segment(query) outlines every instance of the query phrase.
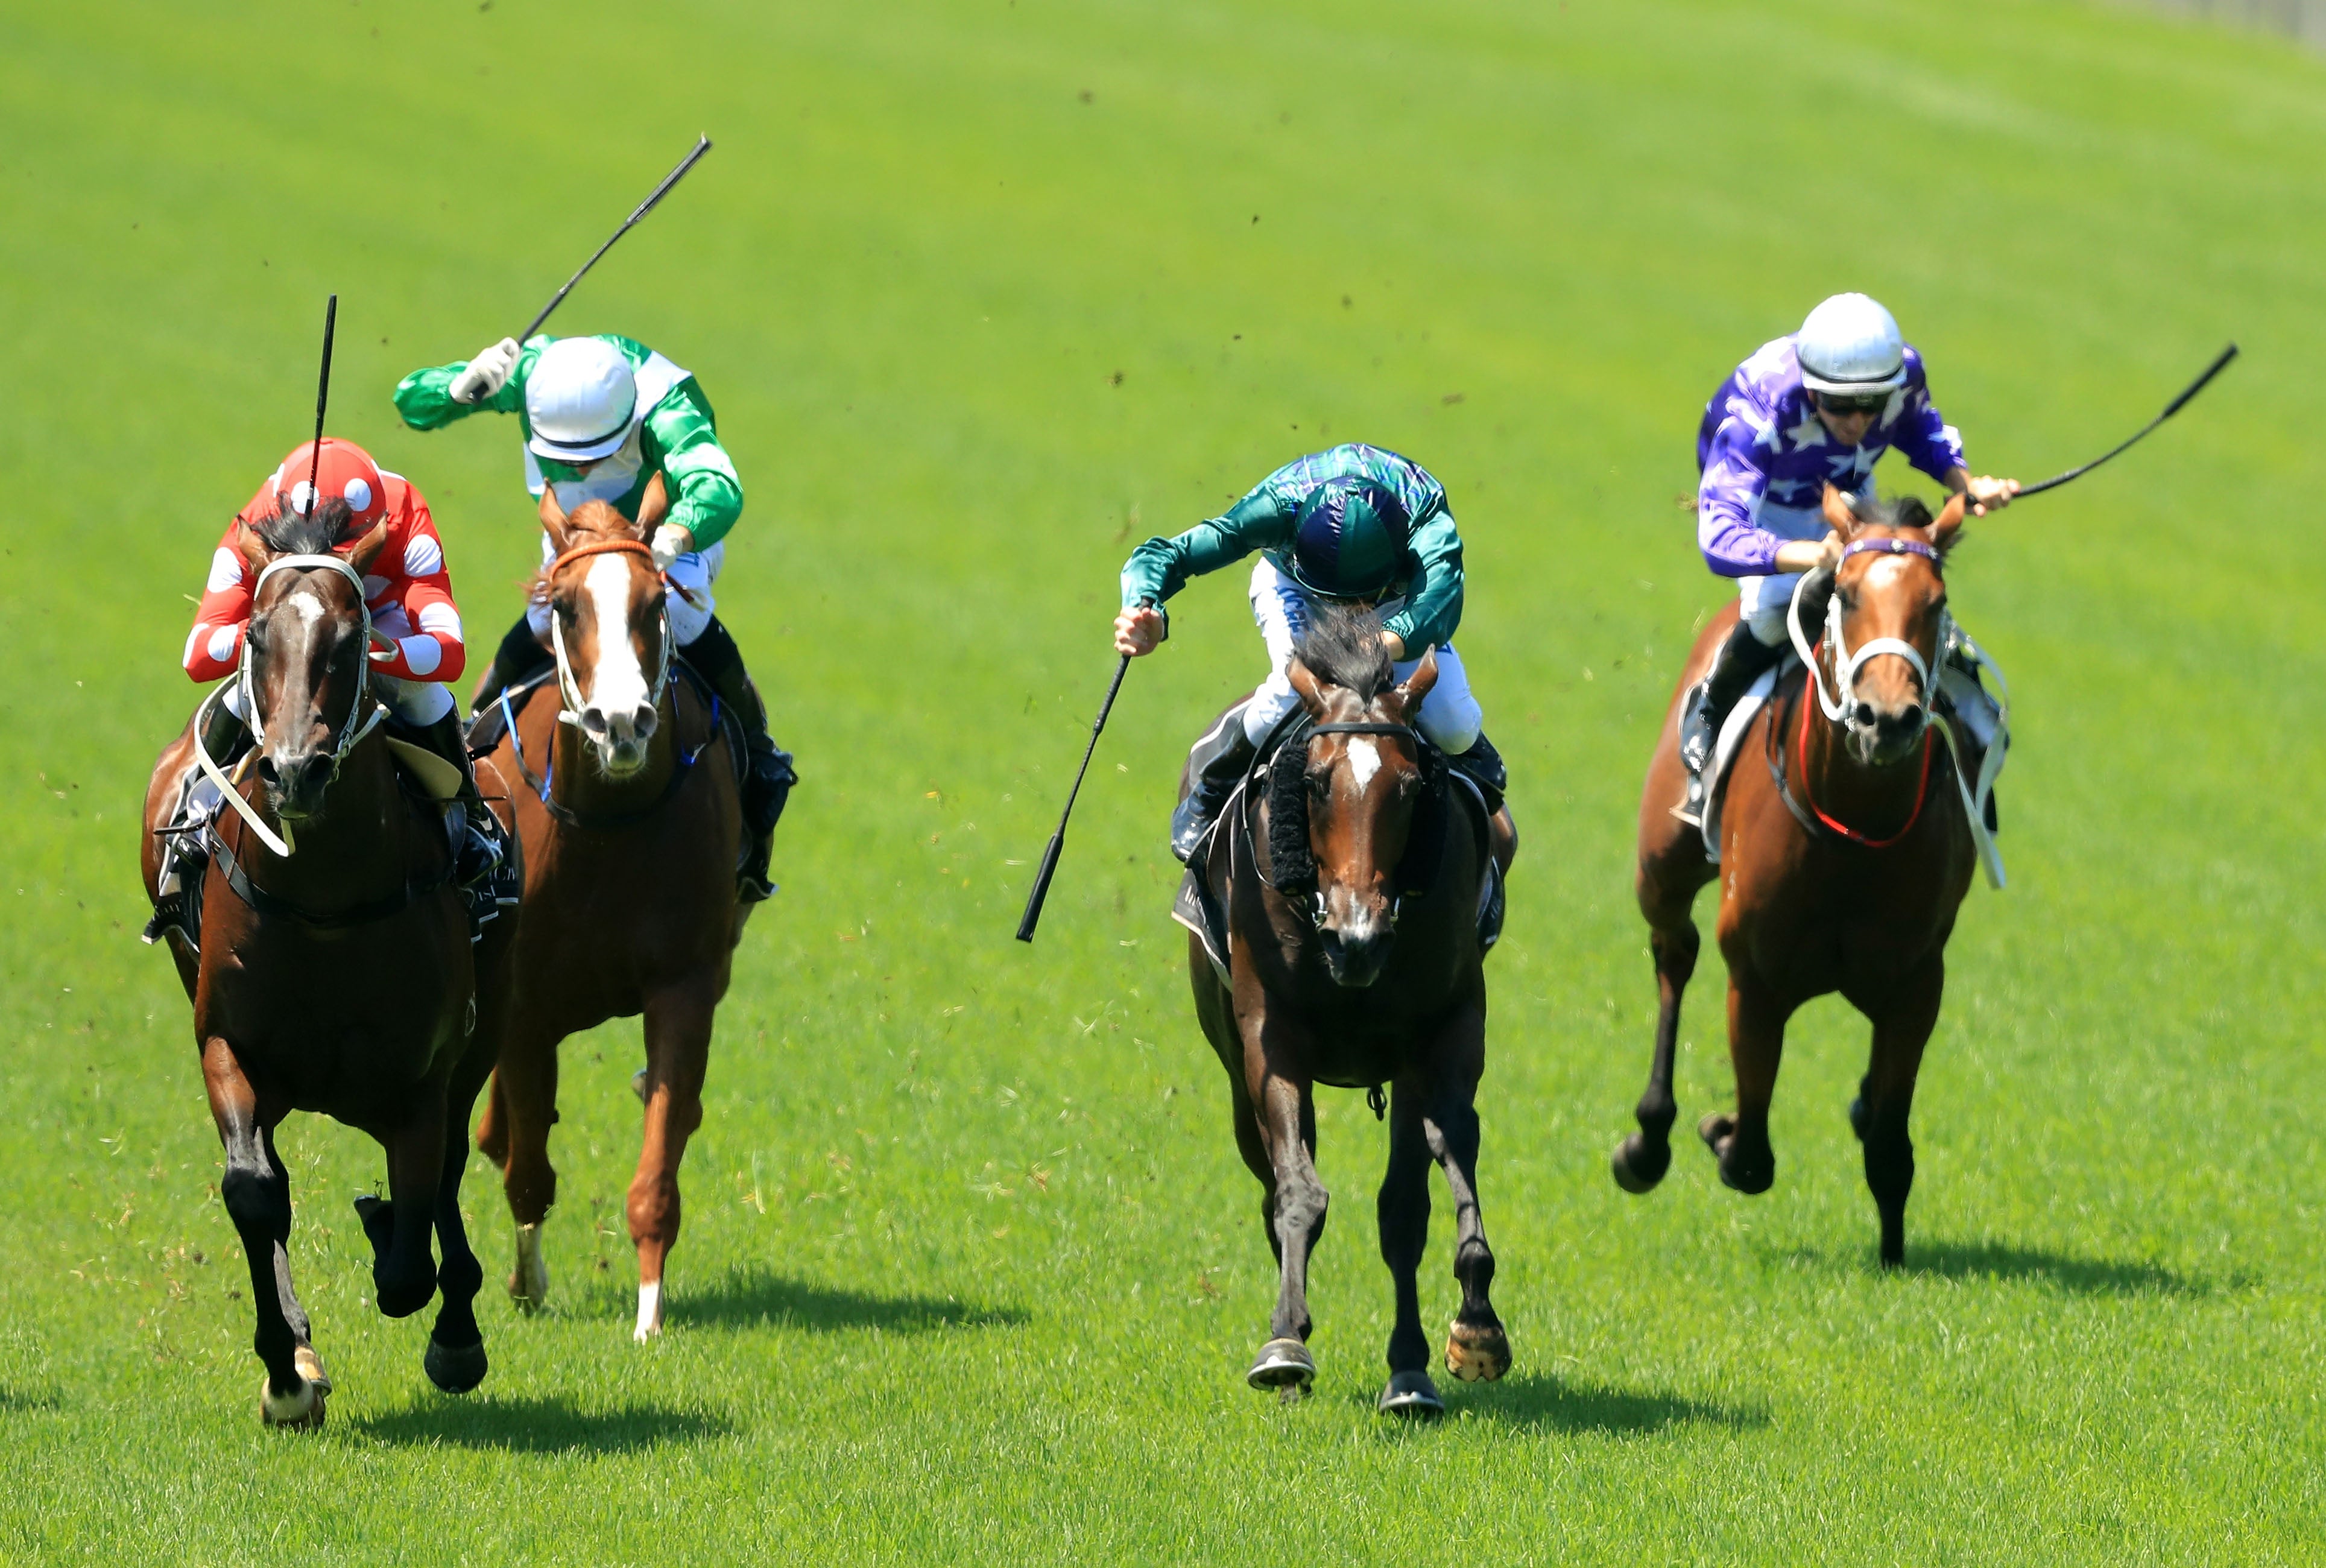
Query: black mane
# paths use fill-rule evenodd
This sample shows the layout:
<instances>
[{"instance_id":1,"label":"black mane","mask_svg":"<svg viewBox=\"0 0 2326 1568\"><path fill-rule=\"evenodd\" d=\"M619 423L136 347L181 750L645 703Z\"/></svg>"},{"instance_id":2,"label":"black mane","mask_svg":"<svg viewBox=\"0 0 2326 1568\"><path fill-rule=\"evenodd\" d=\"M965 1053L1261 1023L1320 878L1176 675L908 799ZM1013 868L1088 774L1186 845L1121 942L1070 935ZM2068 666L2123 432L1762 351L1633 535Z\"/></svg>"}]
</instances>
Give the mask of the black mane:
<instances>
[{"instance_id":1,"label":"black mane","mask_svg":"<svg viewBox=\"0 0 2326 1568\"><path fill-rule=\"evenodd\" d=\"M1393 678L1391 660L1382 639L1382 623L1371 609L1326 602L1313 602L1307 626L1295 638L1295 654L1320 683L1343 687L1366 702L1389 687Z\"/></svg>"},{"instance_id":2,"label":"black mane","mask_svg":"<svg viewBox=\"0 0 2326 1568\"><path fill-rule=\"evenodd\" d=\"M1895 527L1928 528L1935 520L1927 505L1917 496L1906 495L1899 497L1876 500L1865 505L1852 504L1853 514L1862 522Z\"/></svg>"},{"instance_id":3,"label":"black mane","mask_svg":"<svg viewBox=\"0 0 2326 1568\"><path fill-rule=\"evenodd\" d=\"M277 515L252 526L254 532L270 551L279 555L328 555L340 541L353 515L345 500L328 497L308 516L293 511L287 494L279 501Z\"/></svg>"}]
</instances>

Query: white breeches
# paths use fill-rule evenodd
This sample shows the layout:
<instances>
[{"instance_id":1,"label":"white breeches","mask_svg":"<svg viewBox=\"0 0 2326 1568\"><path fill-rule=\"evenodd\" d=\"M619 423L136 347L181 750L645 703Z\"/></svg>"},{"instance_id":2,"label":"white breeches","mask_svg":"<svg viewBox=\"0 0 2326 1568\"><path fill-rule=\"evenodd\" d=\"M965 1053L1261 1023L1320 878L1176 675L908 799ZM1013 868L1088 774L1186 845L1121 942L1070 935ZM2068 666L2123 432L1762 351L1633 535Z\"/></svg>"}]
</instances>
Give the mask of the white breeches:
<instances>
[{"instance_id":1,"label":"white breeches","mask_svg":"<svg viewBox=\"0 0 2326 1568\"><path fill-rule=\"evenodd\" d=\"M1763 646L1782 647L1789 642L1786 616L1795 587L1802 573L1740 576L1740 617ZM1754 514L1757 526L1785 541L1822 540L1831 529L1820 507L1791 508L1766 504L1765 500ZM1870 481L1856 498L1862 504L1872 501L1875 491Z\"/></svg>"},{"instance_id":2,"label":"white breeches","mask_svg":"<svg viewBox=\"0 0 2326 1568\"><path fill-rule=\"evenodd\" d=\"M699 602L692 603L675 591L667 598L668 615L677 646L684 649L705 631L716 610L712 586L724 564L723 539L706 549L679 556L672 563L667 574L670 582L687 590ZM551 611L545 602L529 602L526 612L527 626L545 643L549 634ZM555 550L544 532L542 540L542 556L544 565L555 558Z\"/></svg>"},{"instance_id":3,"label":"white breeches","mask_svg":"<svg viewBox=\"0 0 2326 1568\"><path fill-rule=\"evenodd\" d=\"M1263 556L1255 565L1249 592L1253 613L1271 660L1271 671L1243 711L1246 734L1256 745L1300 703L1288 678L1297 637L1307 621L1314 600ZM1449 643L1437 647L1437 679L1422 705L1415 724L1428 739L1448 755L1462 755L1475 744L1482 730L1483 714L1470 689L1460 658ZM1396 678L1403 680L1419 667L1419 658L1394 664Z\"/></svg>"}]
</instances>

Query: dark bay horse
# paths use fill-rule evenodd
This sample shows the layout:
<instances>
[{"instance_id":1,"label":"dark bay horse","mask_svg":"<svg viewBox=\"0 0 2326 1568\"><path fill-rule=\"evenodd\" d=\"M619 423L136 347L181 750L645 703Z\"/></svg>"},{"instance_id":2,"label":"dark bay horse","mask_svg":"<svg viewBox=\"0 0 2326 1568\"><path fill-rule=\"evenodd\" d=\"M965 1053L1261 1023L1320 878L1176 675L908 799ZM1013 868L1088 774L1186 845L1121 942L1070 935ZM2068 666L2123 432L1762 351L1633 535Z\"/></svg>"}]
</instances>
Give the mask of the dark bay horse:
<instances>
[{"instance_id":1,"label":"dark bay horse","mask_svg":"<svg viewBox=\"0 0 2326 1568\"><path fill-rule=\"evenodd\" d=\"M731 958L751 907L737 900L737 859L743 843L734 735L705 690L675 673L663 582L647 542L664 512L665 494L656 479L634 525L604 502L585 502L568 516L545 487L540 514L555 554L537 583L552 609L555 682L501 698L509 726L493 753L505 777L524 779L516 804L528 879L518 919L509 1006L489 1022L499 1037L498 1066L478 1144L502 1167L517 1238L510 1293L523 1308L539 1304L549 1283L539 1235L557 1187L546 1144L556 1109L559 1042L610 1018L643 1015L647 1065L637 1083L645 1105L644 1143L626 1207L640 1277L635 1338L643 1340L662 1330L664 1267L682 1221L678 1171L689 1137L697 1127L715 1012L730 984Z\"/></svg>"},{"instance_id":2,"label":"dark bay horse","mask_svg":"<svg viewBox=\"0 0 2326 1568\"><path fill-rule=\"evenodd\" d=\"M1674 1050L1681 1000L1700 947L1690 910L1697 891L1717 876L1721 888L1716 934L1729 970L1727 1011L1737 1109L1705 1118L1699 1129L1727 1186L1751 1195L1767 1190L1775 1178L1767 1120L1789 1017L1806 1000L1838 990L1873 1023L1870 1062L1849 1113L1880 1219L1880 1258L1890 1266L1903 1261L1904 1210L1915 1171L1908 1120L1921 1054L1940 1011L1946 945L1973 874L1974 847L1967 813L1931 716L1947 608L1942 564L1963 522L1959 497L1934 520L1918 500L1893 502L1863 520L1828 487L1826 515L1846 544L1810 670L1784 679L1739 745L1722 810L1719 864L1707 859L1699 830L1671 815L1685 790L1677 751L1677 707L1734 623L1733 607L1698 637L1648 772L1641 806L1636 896L1650 927L1661 1004L1651 1077L1636 1112L1640 1128L1614 1150L1613 1174L1628 1192L1648 1192L1669 1169Z\"/></svg>"},{"instance_id":3,"label":"dark bay horse","mask_svg":"<svg viewBox=\"0 0 2326 1568\"><path fill-rule=\"evenodd\" d=\"M507 956L506 921L491 921L474 947L439 806L403 791L366 675L370 628L362 574L387 537L384 522L342 556L330 552L348 516L342 502L327 501L312 518L287 513L237 537L255 589L242 679L256 742L231 782L237 795L217 817L202 891L199 953L172 931L170 947L191 999L205 1087L226 1154L219 1194L247 1253L264 1380L260 1412L268 1424L320 1426L330 1386L291 1282L286 1248L293 1214L288 1173L275 1150L274 1129L292 1110L322 1113L375 1136L386 1148L390 1199L358 1198L379 1311L400 1319L443 1294L423 1365L439 1388L465 1393L484 1377L488 1362L471 1306L483 1273L464 1235L459 1203L468 1113L492 1064L488 1041L473 1029L479 990L488 993ZM201 713L159 757L145 805L149 830L167 825L198 749ZM148 831L142 863L149 897L157 892L162 840ZM441 1268L431 1259L431 1227L443 1246Z\"/></svg>"},{"instance_id":4,"label":"dark bay horse","mask_svg":"<svg viewBox=\"0 0 2326 1568\"><path fill-rule=\"evenodd\" d=\"M1440 1166L1455 1199L1461 1302L1444 1351L1447 1368L1463 1380L1501 1377L1512 1354L1489 1296L1495 1264L1482 1227L1475 1178L1481 1134L1474 1099L1484 1063L1485 994L1478 920L1489 854L1455 792L1465 789L1411 726L1437 672L1433 654L1398 685L1372 613L1327 606L1312 620L1289 675L1303 705L1271 766L1255 773L1209 841L1205 877L1227 910L1229 981L1223 982L1200 937L1190 937L1190 975L1199 1022L1227 1073L1237 1146L1264 1190L1261 1218L1280 1265L1279 1299L1248 1382L1296 1399L1315 1378L1306 1290L1308 1260L1324 1227L1328 1199L1315 1167L1314 1084L1370 1089L1389 1086L1390 1156L1378 1201L1382 1254L1394 1278L1397 1303L1382 1411L1423 1415L1444 1408L1430 1377L1416 1280L1430 1217L1429 1163ZM1498 833L1494 850L1505 864L1515 840Z\"/></svg>"}]
</instances>

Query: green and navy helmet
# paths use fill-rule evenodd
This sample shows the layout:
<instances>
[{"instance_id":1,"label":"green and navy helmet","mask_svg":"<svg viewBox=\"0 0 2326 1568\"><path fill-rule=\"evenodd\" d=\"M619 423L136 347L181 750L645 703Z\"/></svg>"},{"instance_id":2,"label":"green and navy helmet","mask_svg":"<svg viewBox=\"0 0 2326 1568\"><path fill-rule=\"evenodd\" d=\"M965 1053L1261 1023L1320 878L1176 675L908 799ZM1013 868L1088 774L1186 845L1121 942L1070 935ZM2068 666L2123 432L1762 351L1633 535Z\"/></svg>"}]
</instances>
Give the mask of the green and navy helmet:
<instances>
[{"instance_id":1,"label":"green and navy helmet","mask_svg":"<svg viewBox=\"0 0 2326 1568\"><path fill-rule=\"evenodd\" d=\"M1294 538L1287 556L1290 574L1304 589L1326 598L1368 599L1377 597L1392 583L1407 553L1411 518L1395 493L1369 478L1347 477L1329 480L1303 502L1297 518Z\"/></svg>"}]
</instances>

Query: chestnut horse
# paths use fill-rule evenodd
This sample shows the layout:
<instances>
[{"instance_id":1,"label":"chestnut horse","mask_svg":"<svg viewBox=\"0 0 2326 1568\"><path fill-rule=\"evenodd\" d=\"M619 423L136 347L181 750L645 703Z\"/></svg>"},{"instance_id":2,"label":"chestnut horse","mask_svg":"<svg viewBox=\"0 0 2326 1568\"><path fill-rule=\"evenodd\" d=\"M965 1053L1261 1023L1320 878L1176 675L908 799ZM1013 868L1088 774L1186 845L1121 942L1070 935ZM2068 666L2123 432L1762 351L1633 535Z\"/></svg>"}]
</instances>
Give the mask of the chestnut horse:
<instances>
[{"instance_id":1,"label":"chestnut horse","mask_svg":"<svg viewBox=\"0 0 2326 1568\"><path fill-rule=\"evenodd\" d=\"M737 858L743 843L734 735L705 688L677 678L662 579L647 544L667 503L657 477L634 525L605 502L583 502L569 518L545 486L539 512L555 555L536 582L551 608L555 684L501 695L506 730L493 753L505 776L525 779L516 805L528 880L518 916L511 1003L501 1020L498 1066L478 1145L501 1166L516 1229L516 1263L508 1289L521 1308L537 1307L548 1289L539 1231L556 1193L547 1145L556 1110L559 1042L610 1018L644 1014L647 1065L637 1084L645 1104L643 1144L626 1206L640 1276L635 1337L643 1340L662 1330L664 1268L682 1220L678 1172L688 1138L697 1127L715 1012L730 984L731 957L751 907L737 901Z\"/></svg>"},{"instance_id":2,"label":"chestnut horse","mask_svg":"<svg viewBox=\"0 0 2326 1568\"><path fill-rule=\"evenodd\" d=\"M1962 525L1963 499L1952 499L1934 522L1918 500L1891 502L1863 519L1829 487L1825 512L1846 546L1830 583L1829 616L1807 672L1787 676L1742 737L1722 807L1718 865L1707 857L1700 831L1672 814L1685 789L1677 745L1679 705L1735 622L1732 607L1698 637L1648 772L1641 807L1636 896L1649 925L1661 1003L1651 1078L1635 1112L1641 1129L1620 1143L1611 1161L1616 1182L1634 1194L1649 1191L1669 1169L1674 1050L1681 1000L1700 947L1689 910L1696 892L1717 876L1722 885L1716 933L1729 972L1727 1014L1737 1108L1705 1117L1698 1133L1717 1155L1722 1182L1749 1195L1768 1190L1775 1176L1767 1122L1789 1016L1808 999L1838 990L1873 1025L1869 1066L1849 1113L1879 1218L1882 1263L1903 1261L1903 1216L1915 1170L1907 1124L1921 1055L1940 1011L1946 945L1971 879L1975 852L1968 817L1931 719L1947 611L1942 564ZM1799 645L1802 605L1826 591L1819 573L1804 582L1793 609Z\"/></svg>"},{"instance_id":3,"label":"chestnut horse","mask_svg":"<svg viewBox=\"0 0 2326 1568\"><path fill-rule=\"evenodd\" d=\"M1381 1410L1423 1416L1444 1409L1429 1374L1416 1281L1429 1220L1428 1164L1437 1162L1454 1198L1457 1239L1455 1270L1463 1295L1444 1351L1447 1368L1463 1380L1501 1377L1512 1353L1489 1295L1495 1264L1482 1227L1475 1177L1481 1134L1474 1099L1484 1063L1485 990L1478 922L1489 858L1453 773L1412 726L1437 671L1433 653L1398 685L1372 612L1327 605L1315 613L1289 674L1302 704L1270 764L1255 770L1207 842L1203 877L1226 909L1229 980L1223 981L1200 936L1190 936L1189 969L1197 1016L1228 1077L1237 1146L1263 1189L1262 1222L1279 1263L1279 1292L1267 1340L1247 1376L1250 1385L1297 1399L1315 1379L1306 1288L1308 1261L1325 1224L1328 1197L1315 1167L1314 1084L1371 1089L1377 1113L1389 1085L1390 1160L1378 1199L1382 1254L1394 1279L1397 1304ZM1493 854L1506 866L1516 844L1503 817L1493 833Z\"/></svg>"},{"instance_id":4,"label":"chestnut horse","mask_svg":"<svg viewBox=\"0 0 2326 1568\"><path fill-rule=\"evenodd\" d=\"M257 1351L265 1367L260 1410L267 1424L321 1426L330 1386L291 1281L286 1248L293 1212L288 1173L275 1149L274 1129L291 1110L324 1113L379 1140L386 1151L389 1199L358 1198L356 1208L375 1253L373 1281L379 1311L406 1317L443 1293L423 1366L438 1388L465 1393L484 1377L488 1362L471 1305L483 1272L465 1237L459 1201L468 1113L491 1067L488 1041L474 1029L480 991L488 1001L506 955L507 921L489 922L475 947L439 804L404 793L366 677L370 627L362 575L387 537L383 522L343 556L330 553L347 512L328 501L312 519L288 513L237 537L254 589L241 680L256 740L210 831L197 953L174 929L167 938L190 998L207 1096L226 1153L219 1194L247 1255ZM143 869L149 897L157 893L162 839L199 751L202 717L223 686L158 758L146 799ZM443 1246L441 1267L431 1260L431 1226Z\"/></svg>"}]
</instances>

